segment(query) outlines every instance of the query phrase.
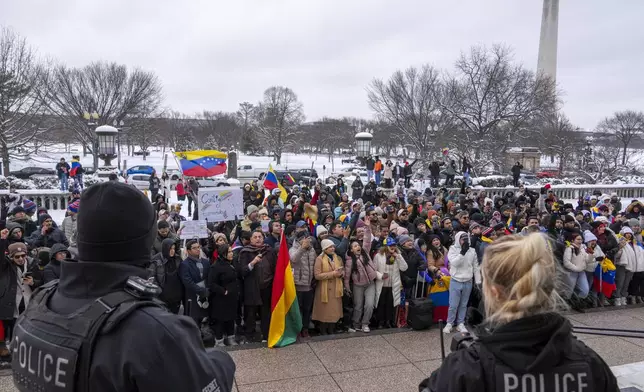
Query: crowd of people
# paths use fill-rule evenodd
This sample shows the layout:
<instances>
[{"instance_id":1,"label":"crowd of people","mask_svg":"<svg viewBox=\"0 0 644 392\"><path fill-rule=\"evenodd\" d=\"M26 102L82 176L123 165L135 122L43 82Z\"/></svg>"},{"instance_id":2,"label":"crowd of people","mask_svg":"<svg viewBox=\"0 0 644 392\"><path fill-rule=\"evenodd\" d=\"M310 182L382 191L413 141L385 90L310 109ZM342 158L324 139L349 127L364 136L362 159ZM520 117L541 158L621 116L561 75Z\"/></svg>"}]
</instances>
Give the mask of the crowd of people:
<instances>
[{"instance_id":1,"label":"crowd of people","mask_svg":"<svg viewBox=\"0 0 644 392\"><path fill-rule=\"evenodd\" d=\"M480 302L481 265L487 247L501 237L514 234L544 233L550 240L551 249L559 267L553 281L564 282L558 290L573 308L612 306L641 303L644 296L644 248L642 243L643 205L634 200L624 208L616 195L591 194L580 198L576 206L562 202L549 186L536 190L523 187L492 197L483 190L463 186L459 189L427 188L422 193L401 184L389 192L377 185L377 170L365 186L349 191L341 178L331 187L319 181L311 188L303 185L285 186L286 196L277 188L269 192L257 180L243 185L245 216L242 220L208 224L209 238L181 239L183 217L181 200L197 198L198 182L181 181L177 187L179 203L169 204L168 193L151 190L158 232L150 250L151 261L147 267L149 280L162 288L160 298L174 314L183 311L201 325L203 339L212 339L217 347L267 339L270 322L271 294L281 235L287 240L303 327L299 336L304 339L313 334L332 334L345 331L369 333L373 328L397 328L405 325L403 310L411 299L428 296L434 283L449 281L449 305L444 332L465 331L465 309ZM77 257L76 215L83 207L79 202L81 189L73 189L64 221L56 223L44 208L16 195L3 199L0 238L0 251L7 255L0 260L0 284L5 288L0 299L0 315L6 340L10 338L13 324L28 304L34 288L60 277L60 261ZM593 271L608 258L616 265L616 288L609 298L593 281ZM6 347L0 350L0 358L8 354ZM197 206L190 213L197 220Z\"/></svg>"}]
</instances>

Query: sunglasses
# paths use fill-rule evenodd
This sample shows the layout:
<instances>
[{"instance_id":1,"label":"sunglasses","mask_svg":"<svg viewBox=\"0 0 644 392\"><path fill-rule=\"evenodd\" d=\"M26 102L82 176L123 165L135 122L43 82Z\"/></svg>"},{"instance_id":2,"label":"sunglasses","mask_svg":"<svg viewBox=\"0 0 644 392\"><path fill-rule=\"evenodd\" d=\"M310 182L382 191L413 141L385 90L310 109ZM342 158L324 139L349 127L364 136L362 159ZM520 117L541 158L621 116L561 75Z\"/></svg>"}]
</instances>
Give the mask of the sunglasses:
<instances>
[{"instance_id":1,"label":"sunglasses","mask_svg":"<svg viewBox=\"0 0 644 392\"><path fill-rule=\"evenodd\" d=\"M14 255L13 258L17 260L20 259L26 258L26 254L22 254L24 255Z\"/></svg>"}]
</instances>

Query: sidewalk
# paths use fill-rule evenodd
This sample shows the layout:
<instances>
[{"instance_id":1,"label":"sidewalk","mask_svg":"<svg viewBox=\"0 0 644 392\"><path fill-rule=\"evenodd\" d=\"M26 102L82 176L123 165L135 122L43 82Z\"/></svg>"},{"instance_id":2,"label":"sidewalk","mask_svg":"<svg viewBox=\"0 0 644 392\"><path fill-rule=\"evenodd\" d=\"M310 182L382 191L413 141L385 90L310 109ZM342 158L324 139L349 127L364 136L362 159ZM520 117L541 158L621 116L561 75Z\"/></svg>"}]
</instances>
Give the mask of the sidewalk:
<instances>
[{"instance_id":1,"label":"sidewalk","mask_svg":"<svg viewBox=\"0 0 644 392\"><path fill-rule=\"evenodd\" d=\"M438 327L425 331L391 330L377 331L367 334L360 332L339 335L332 339L316 338L307 343L297 344L278 349L257 348L252 345L238 347L230 351L237 365L235 392L259 391L264 392L282 391L295 392L308 392L314 390L324 392L403 391L416 392L420 381L441 365L440 340ZM644 359L644 339L608 337L580 334L578 338L592 348L612 367L620 382L621 387L635 386L644 391L644 363L637 363ZM644 308L637 308L568 315L573 325L644 330ZM0 377L0 392L14 391L11 377ZM448 354L450 337L446 336L445 349Z\"/></svg>"}]
</instances>

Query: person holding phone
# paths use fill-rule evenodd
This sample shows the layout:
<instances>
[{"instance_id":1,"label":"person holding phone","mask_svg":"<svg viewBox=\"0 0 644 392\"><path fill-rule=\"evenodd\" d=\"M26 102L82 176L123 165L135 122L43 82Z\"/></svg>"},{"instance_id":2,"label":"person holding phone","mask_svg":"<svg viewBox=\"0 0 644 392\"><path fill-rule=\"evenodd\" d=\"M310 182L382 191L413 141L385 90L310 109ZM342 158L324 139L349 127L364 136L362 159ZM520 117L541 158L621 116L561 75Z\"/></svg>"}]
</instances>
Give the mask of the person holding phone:
<instances>
[{"instance_id":1,"label":"person holding phone","mask_svg":"<svg viewBox=\"0 0 644 392\"><path fill-rule=\"evenodd\" d=\"M6 256L0 256L0 287L5 287L4 293L0 298L0 319L3 322L5 330L5 338L8 343L11 340L16 319L22 314L28 305L34 290L41 285L42 280L37 261L27 257L27 247L24 243L16 242L7 247L7 238L9 234L9 230L5 229L0 232L0 252L9 254ZM3 343L0 347L0 357L6 357L9 353Z\"/></svg>"},{"instance_id":2,"label":"person holding phone","mask_svg":"<svg viewBox=\"0 0 644 392\"><path fill-rule=\"evenodd\" d=\"M397 246L396 240L391 237L386 237L383 242L383 245L375 256L373 260L376 267L376 302L377 306L376 313L379 327L392 328L396 327L394 315L396 308L400 303L402 282L401 279L401 273L407 270L408 266Z\"/></svg>"}]
</instances>

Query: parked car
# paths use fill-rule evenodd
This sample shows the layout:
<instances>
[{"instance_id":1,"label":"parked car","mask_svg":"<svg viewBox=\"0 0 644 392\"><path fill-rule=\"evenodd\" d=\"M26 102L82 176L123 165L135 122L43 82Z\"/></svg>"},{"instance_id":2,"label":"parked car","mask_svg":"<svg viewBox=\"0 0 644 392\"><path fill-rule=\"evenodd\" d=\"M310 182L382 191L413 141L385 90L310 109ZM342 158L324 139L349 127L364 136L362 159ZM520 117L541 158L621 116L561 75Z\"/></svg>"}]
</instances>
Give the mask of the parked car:
<instances>
[{"instance_id":1,"label":"parked car","mask_svg":"<svg viewBox=\"0 0 644 392\"><path fill-rule=\"evenodd\" d=\"M237 177L243 179L257 179L262 177L266 171L266 167L259 168L252 165L239 165L237 169Z\"/></svg>"},{"instance_id":2,"label":"parked car","mask_svg":"<svg viewBox=\"0 0 644 392\"><path fill-rule=\"evenodd\" d=\"M149 183L150 175L148 174L135 174L130 176L126 179L126 183L129 184L134 185L137 189L144 190L148 190L149 188Z\"/></svg>"},{"instance_id":3,"label":"parked car","mask_svg":"<svg viewBox=\"0 0 644 392\"><path fill-rule=\"evenodd\" d=\"M239 180L232 178L227 178L223 176L216 176L212 177L196 177L198 183L200 187L224 187L226 186L241 187L241 183Z\"/></svg>"},{"instance_id":4,"label":"parked car","mask_svg":"<svg viewBox=\"0 0 644 392\"><path fill-rule=\"evenodd\" d=\"M558 169L543 169L537 173L536 176L538 178L557 178L561 175Z\"/></svg>"},{"instance_id":5,"label":"parked car","mask_svg":"<svg viewBox=\"0 0 644 392\"><path fill-rule=\"evenodd\" d=\"M180 170L176 169L167 169L166 172L170 179L170 180L175 181L179 180L181 177L182 176L182 172Z\"/></svg>"},{"instance_id":6,"label":"parked car","mask_svg":"<svg viewBox=\"0 0 644 392\"><path fill-rule=\"evenodd\" d=\"M148 151L136 151L132 154L135 156L149 156L150 154L150 152Z\"/></svg>"},{"instance_id":7,"label":"parked car","mask_svg":"<svg viewBox=\"0 0 644 392\"><path fill-rule=\"evenodd\" d=\"M134 166L129 168L126 172L127 176L130 176L136 174L145 174L150 175L155 171L154 167L146 165L137 165L139 166Z\"/></svg>"},{"instance_id":8,"label":"parked car","mask_svg":"<svg viewBox=\"0 0 644 392\"><path fill-rule=\"evenodd\" d=\"M525 185L532 185L536 183L537 181L537 176L533 173L521 173L520 176L520 181Z\"/></svg>"},{"instance_id":9,"label":"parked car","mask_svg":"<svg viewBox=\"0 0 644 392\"><path fill-rule=\"evenodd\" d=\"M10 175L20 179L28 179L33 176L37 177L44 176L49 176L56 175L56 170L52 169L37 167L26 167L16 171L10 172Z\"/></svg>"}]
</instances>

